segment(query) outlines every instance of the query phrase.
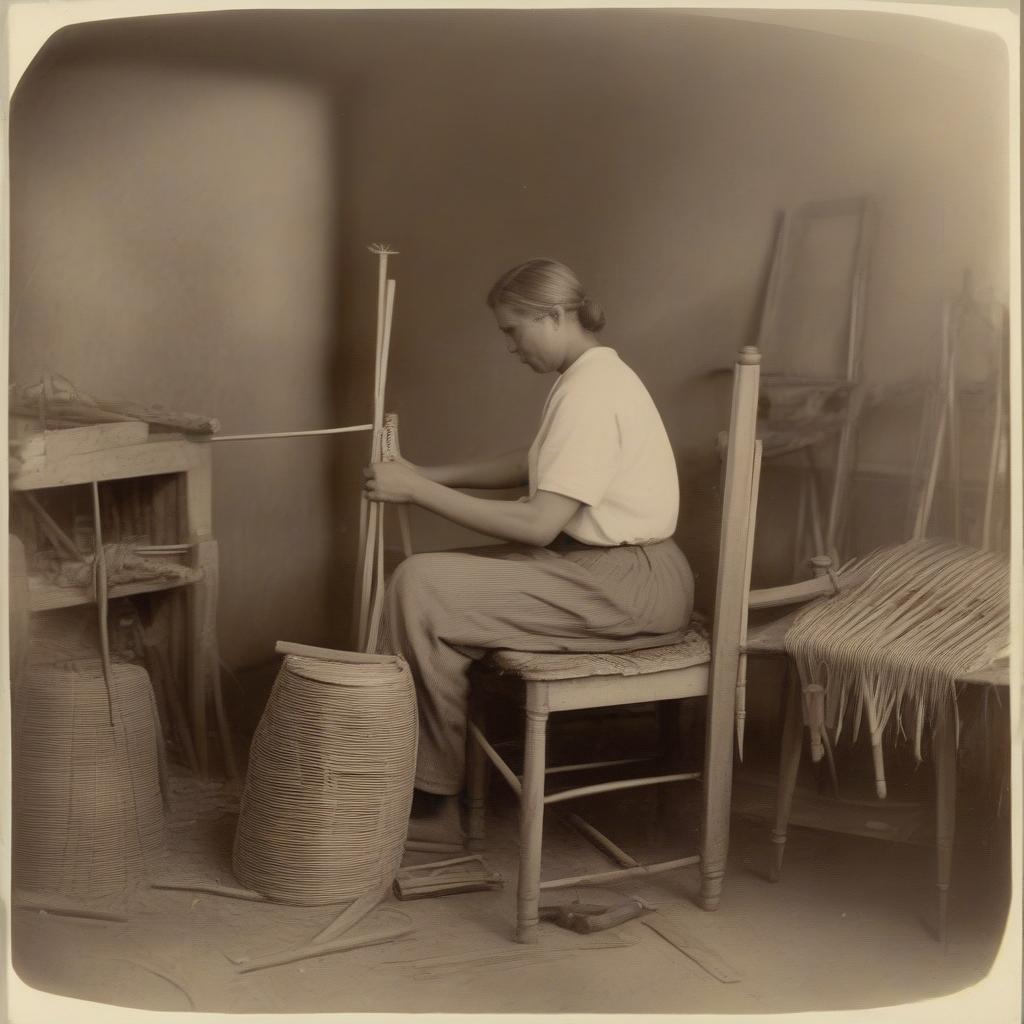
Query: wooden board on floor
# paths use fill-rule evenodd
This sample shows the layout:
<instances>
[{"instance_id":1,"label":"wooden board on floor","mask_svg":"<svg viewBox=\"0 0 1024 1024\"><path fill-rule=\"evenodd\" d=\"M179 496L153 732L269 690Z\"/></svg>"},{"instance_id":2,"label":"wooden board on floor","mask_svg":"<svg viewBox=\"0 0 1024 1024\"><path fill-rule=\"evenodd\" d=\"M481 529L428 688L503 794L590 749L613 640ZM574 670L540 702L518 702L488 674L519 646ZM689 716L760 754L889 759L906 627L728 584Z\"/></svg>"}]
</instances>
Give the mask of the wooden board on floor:
<instances>
[{"instance_id":1,"label":"wooden board on floor","mask_svg":"<svg viewBox=\"0 0 1024 1024\"><path fill-rule=\"evenodd\" d=\"M740 974L716 952L696 940L676 919L667 917L660 914L656 914L644 919L643 923L722 983L735 983L741 980Z\"/></svg>"},{"instance_id":2,"label":"wooden board on floor","mask_svg":"<svg viewBox=\"0 0 1024 1024\"><path fill-rule=\"evenodd\" d=\"M929 845L932 839L929 834L930 810L927 804L885 800L847 800L796 789L789 821L789 825L915 845ZM734 786L732 808L734 814L774 823L776 812L776 784L762 784L745 777L737 779Z\"/></svg>"}]
</instances>

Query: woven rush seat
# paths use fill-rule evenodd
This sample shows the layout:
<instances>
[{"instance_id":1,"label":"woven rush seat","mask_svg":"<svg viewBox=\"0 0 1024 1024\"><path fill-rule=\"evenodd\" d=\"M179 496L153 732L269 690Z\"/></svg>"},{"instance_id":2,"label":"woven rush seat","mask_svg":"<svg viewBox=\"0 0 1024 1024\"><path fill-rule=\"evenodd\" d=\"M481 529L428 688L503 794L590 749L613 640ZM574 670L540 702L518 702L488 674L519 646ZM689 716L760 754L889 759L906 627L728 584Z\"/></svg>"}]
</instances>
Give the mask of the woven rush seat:
<instances>
[{"instance_id":1,"label":"woven rush seat","mask_svg":"<svg viewBox=\"0 0 1024 1024\"><path fill-rule=\"evenodd\" d=\"M708 662L710 658L710 642L705 626L692 622L682 640L675 644L621 652L525 652L509 650L496 650L485 659L487 669L499 675L513 675L525 682L578 679L583 679L595 676L636 676L684 668Z\"/></svg>"}]
</instances>

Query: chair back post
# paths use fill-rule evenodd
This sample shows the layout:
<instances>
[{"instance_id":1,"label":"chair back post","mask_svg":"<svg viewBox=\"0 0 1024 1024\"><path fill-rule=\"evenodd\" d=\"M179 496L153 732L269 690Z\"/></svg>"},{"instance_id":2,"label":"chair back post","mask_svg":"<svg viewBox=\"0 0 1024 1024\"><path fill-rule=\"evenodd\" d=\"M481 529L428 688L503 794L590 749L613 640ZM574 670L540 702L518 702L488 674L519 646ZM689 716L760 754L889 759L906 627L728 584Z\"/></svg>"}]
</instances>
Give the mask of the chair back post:
<instances>
[{"instance_id":1,"label":"chair back post","mask_svg":"<svg viewBox=\"0 0 1024 1024\"><path fill-rule=\"evenodd\" d=\"M740 648L745 622L750 570L748 552L752 517L757 413L761 354L757 348L745 347L738 354L735 366L728 444L723 487L722 517L713 627L707 717L707 735L704 770L702 858L702 903L706 909L714 909L718 902L728 846L733 754L733 729L740 664Z\"/></svg>"}]
</instances>

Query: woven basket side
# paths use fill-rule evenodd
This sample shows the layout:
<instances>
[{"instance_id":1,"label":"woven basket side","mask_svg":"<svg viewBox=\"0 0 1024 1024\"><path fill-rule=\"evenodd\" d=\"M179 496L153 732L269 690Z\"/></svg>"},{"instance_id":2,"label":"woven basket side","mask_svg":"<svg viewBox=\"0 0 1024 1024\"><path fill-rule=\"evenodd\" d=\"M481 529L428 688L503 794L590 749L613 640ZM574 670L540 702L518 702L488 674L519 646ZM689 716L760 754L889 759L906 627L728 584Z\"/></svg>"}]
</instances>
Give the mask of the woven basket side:
<instances>
[{"instance_id":1,"label":"woven basket side","mask_svg":"<svg viewBox=\"0 0 1024 1024\"><path fill-rule=\"evenodd\" d=\"M416 742L416 709L412 680L407 668L380 670L375 666L331 665L311 671L305 664L297 671L289 658L281 668L253 739L234 849L233 865L239 882L277 901L307 905L340 902L357 898L375 886L390 884L402 858L412 796Z\"/></svg>"},{"instance_id":2,"label":"woven basket side","mask_svg":"<svg viewBox=\"0 0 1024 1024\"><path fill-rule=\"evenodd\" d=\"M144 880L158 870L163 848L163 815L157 759L156 713L149 679L142 667L116 663L112 668L111 691L115 725L110 726L107 693L99 661L87 660L57 665L31 667L15 688L13 745L13 868L16 885L86 898L114 894Z\"/></svg>"}]
</instances>

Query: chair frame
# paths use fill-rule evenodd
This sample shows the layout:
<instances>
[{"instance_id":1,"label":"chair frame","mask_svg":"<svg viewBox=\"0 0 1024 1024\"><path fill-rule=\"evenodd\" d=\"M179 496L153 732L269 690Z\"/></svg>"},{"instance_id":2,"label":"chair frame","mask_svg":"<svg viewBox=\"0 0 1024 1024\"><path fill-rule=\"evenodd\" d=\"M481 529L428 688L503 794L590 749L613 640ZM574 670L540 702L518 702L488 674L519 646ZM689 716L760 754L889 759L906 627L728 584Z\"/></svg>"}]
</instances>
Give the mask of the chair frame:
<instances>
[{"instance_id":1,"label":"chair frame","mask_svg":"<svg viewBox=\"0 0 1024 1024\"><path fill-rule=\"evenodd\" d=\"M944 303L940 373L934 392L935 419L924 416L918 461L928 470L916 497L912 536L921 540L927 533L943 451L949 459L955 540L962 541L959 513L960 473L956 374L961 317L988 314L993 337L1000 338L1002 353L993 381L995 406L989 452L981 542L982 549L991 550L998 544L996 494L1005 483L1006 418L1003 395L1008 347L1008 324L1006 307L981 308L972 295L970 276L966 274L962 292ZM937 937L945 942L948 934L948 907L956 816L956 723L951 708L943 706L933 726L932 744L935 778ZM786 687L775 823L772 834L774 853L768 875L773 883L780 880L790 817L803 746L802 694L798 682L787 661ZM837 578L830 571L830 558L819 555L811 560L815 579L782 587L749 593L750 609L764 609L805 603L861 582L864 576L847 573ZM751 632L741 643L745 658L749 655L785 656L784 633L798 611ZM1007 685L1008 681L997 671L981 669L957 682ZM880 746L876 758L876 782L885 785Z\"/></svg>"},{"instance_id":2,"label":"chair frame","mask_svg":"<svg viewBox=\"0 0 1024 1024\"><path fill-rule=\"evenodd\" d=\"M629 676L625 686L622 675L592 675L567 679L517 679L525 688L525 755L522 781L486 738L476 702L469 721L467 776L470 842L478 847L484 839L484 814L488 764L492 763L520 799L520 854L515 939L524 943L537 941L541 891L587 884L604 884L628 877L653 874L700 864L702 876L700 903L707 911L718 908L728 851L733 755L733 730L742 632L745 626L754 518L755 471L760 462L760 443L755 439L760 353L750 346L739 351L735 365L728 448L726 454L715 611L709 657L697 663ZM603 792L701 779L703 783L701 852L649 865L640 865L589 825L585 831L622 866L617 869L573 877L540 881L544 809L551 804ZM547 723L552 712L677 700L705 695L709 698L704 772L677 772L602 783L545 794L545 779L550 774L610 766L618 762L546 768Z\"/></svg>"}]
</instances>

